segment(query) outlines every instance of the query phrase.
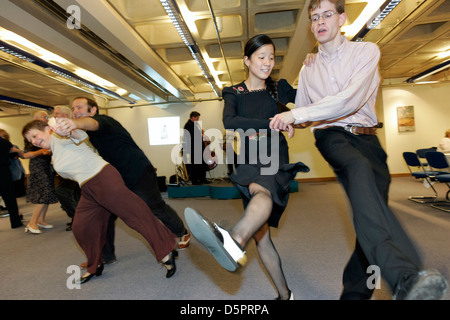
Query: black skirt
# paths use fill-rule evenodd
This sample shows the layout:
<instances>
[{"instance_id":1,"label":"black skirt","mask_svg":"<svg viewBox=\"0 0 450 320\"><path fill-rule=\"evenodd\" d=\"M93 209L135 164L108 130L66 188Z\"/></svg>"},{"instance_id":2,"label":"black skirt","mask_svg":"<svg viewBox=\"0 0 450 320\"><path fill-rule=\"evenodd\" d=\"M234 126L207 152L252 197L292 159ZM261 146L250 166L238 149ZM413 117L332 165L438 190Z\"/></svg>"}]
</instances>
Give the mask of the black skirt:
<instances>
[{"instance_id":1,"label":"black skirt","mask_svg":"<svg viewBox=\"0 0 450 320\"><path fill-rule=\"evenodd\" d=\"M235 171L229 176L239 190L242 196L244 207L245 210L251 198L248 186L252 183L258 184L270 191L272 197L273 205L272 211L268 221L270 227L278 227L279 220L287 205L289 196L290 184L294 179L298 172L309 172L310 168L301 162L296 162L298 163L280 165L277 173L273 175L261 175L261 166L249 164L241 164L237 166Z\"/></svg>"}]
</instances>

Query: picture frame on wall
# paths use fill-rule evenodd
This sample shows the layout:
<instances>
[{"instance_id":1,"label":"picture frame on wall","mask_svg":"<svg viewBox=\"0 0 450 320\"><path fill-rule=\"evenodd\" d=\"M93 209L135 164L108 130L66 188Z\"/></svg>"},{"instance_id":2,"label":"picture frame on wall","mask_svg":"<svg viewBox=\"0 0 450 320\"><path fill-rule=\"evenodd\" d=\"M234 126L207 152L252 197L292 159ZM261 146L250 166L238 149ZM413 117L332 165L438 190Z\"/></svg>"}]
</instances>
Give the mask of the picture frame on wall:
<instances>
[{"instance_id":1,"label":"picture frame on wall","mask_svg":"<svg viewBox=\"0 0 450 320\"><path fill-rule=\"evenodd\" d=\"M414 132L415 130L415 121L414 110L414 106L400 106L398 107L397 108L397 114L398 132Z\"/></svg>"}]
</instances>

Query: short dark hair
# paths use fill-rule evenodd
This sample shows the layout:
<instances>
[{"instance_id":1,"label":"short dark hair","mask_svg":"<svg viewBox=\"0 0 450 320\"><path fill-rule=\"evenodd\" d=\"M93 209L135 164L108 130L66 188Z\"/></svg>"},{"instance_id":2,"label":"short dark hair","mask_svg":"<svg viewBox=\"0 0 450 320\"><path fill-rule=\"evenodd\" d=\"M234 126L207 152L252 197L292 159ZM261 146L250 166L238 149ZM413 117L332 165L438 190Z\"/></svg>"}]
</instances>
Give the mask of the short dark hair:
<instances>
[{"instance_id":1,"label":"short dark hair","mask_svg":"<svg viewBox=\"0 0 450 320\"><path fill-rule=\"evenodd\" d=\"M195 117L201 116L200 115L200 113L196 111L192 111L190 114L190 118Z\"/></svg>"},{"instance_id":2,"label":"short dark hair","mask_svg":"<svg viewBox=\"0 0 450 320\"><path fill-rule=\"evenodd\" d=\"M96 114L100 113L99 112L99 108L98 105L95 100L82 96L81 96L73 99L72 102L79 99L86 99L88 106L88 111L90 112L93 106L97 108Z\"/></svg>"},{"instance_id":3,"label":"short dark hair","mask_svg":"<svg viewBox=\"0 0 450 320\"><path fill-rule=\"evenodd\" d=\"M39 120L33 120L25 125L23 128L22 132L22 136L25 137L25 136L29 131L33 129L37 129L43 132L48 125L45 121Z\"/></svg>"}]
</instances>

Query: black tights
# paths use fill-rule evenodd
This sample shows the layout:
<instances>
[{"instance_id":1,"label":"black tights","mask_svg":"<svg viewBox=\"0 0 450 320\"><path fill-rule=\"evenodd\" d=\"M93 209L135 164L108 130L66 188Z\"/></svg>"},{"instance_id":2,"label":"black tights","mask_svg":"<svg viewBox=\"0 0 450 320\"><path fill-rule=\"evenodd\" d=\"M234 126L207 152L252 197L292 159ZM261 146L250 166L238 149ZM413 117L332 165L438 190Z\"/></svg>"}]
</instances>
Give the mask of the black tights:
<instances>
[{"instance_id":1,"label":"black tights","mask_svg":"<svg viewBox=\"0 0 450 320\"><path fill-rule=\"evenodd\" d=\"M231 232L232 237L244 247L252 236L256 243L257 249L261 260L276 288L281 299L289 299L290 291L287 284L282 268L281 260L277 251L271 239L269 226L267 222L272 210L272 198L270 192L260 185L252 183L249 187L251 198L244 212L243 216L240 220L233 228Z\"/></svg>"}]
</instances>

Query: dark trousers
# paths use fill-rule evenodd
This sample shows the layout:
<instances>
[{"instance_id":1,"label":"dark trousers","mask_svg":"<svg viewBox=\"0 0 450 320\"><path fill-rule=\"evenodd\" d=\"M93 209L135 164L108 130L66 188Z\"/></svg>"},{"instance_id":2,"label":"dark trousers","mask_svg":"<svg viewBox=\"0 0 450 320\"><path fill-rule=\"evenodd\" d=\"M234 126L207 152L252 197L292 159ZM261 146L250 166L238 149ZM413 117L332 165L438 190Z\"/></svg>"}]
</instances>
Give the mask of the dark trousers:
<instances>
[{"instance_id":1,"label":"dark trousers","mask_svg":"<svg viewBox=\"0 0 450 320\"><path fill-rule=\"evenodd\" d=\"M203 162L202 164L187 164L186 167L189 177L193 184L201 184L205 182L206 178L206 166Z\"/></svg>"},{"instance_id":2,"label":"dark trousers","mask_svg":"<svg viewBox=\"0 0 450 320\"><path fill-rule=\"evenodd\" d=\"M9 167L0 167L0 193L4 201L9 214L10 220L11 228L17 228L23 225L21 221L18 213L19 211L17 202L14 190L14 185Z\"/></svg>"},{"instance_id":3,"label":"dark trousers","mask_svg":"<svg viewBox=\"0 0 450 320\"><path fill-rule=\"evenodd\" d=\"M142 173L141 177L137 184L129 189L140 197L148 206L156 217L178 237L184 236L186 229L183 222L175 210L168 205L162 198L158 186L156 173L153 166L148 166ZM118 218L112 214L109 220L106 237L106 242L103 251L103 260L111 260L116 259L114 242L115 236L115 220Z\"/></svg>"},{"instance_id":4,"label":"dark trousers","mask_svg":"<svg viewBox=\"0 0 450 320\"><path fill-rule=\"evenodd\" d=\"M332 167L339 181L343 186L350 202L353 213L353 222L357 239L355 250L345 269L343 282L344 286L343 295L353 293L371 294L367 287L367 278L373 274L367 272L367 265L374 265L380 268L381 275L387 282L393 291L402 276L410 274L415 274L422 268L422 262L413 244L395 216L388 207L387 203L390 180L390 176L386 161L387 156L381 146L377 137L373 135L355 135L346 131L342 128L333 127L315 130L316 145L323 156Z\"/></svg>"},{"instance_id":5,"label":"dark trousers","mask_svg":"<svg viewBox=\"0 0 450 320\"><path fill-rule=\"evenodd\" d=\"M155 217L145 202L127 188L117 170L112 165L107 165L96 175L84 184L81 189L81 197L76 212L73 224L73 233L77 241L87 256L88 262L87 271L92 274L96 271L97 267L102 261L102 250L105 244L107 227L111 214L118 216L131 228L139 232L152 248L158 262L174 249L176 243L174 234Z\"/></svg>"},{"instance_id":6,"label":"dark trousers","mask_svg":"<svg viewBox=\"0 0 450 320\"><path fill-rule=\"evenodd\" d=\"M160 219L173 233L179 237L185 235L186 229L183 222L174 209L172 208L162 199L158 184L156 173L153 166L148 166L142 173L141 178L135 186L130 187L130 190L140 197L148 206L156 217Z\"/></svg>"},{"instance_id":7,"label":"dark trousers","mask_svg":"<svg viewBox=\"0 0 450 320\"><path fill-rule=\"evenodd\" d=\"M55 189L55 192L62 209L64 210L69 217L73 219L77 205L81 195L81 191L78 183L75 181L58 177L58 183Z\"/></svg>"}]
</instances>

